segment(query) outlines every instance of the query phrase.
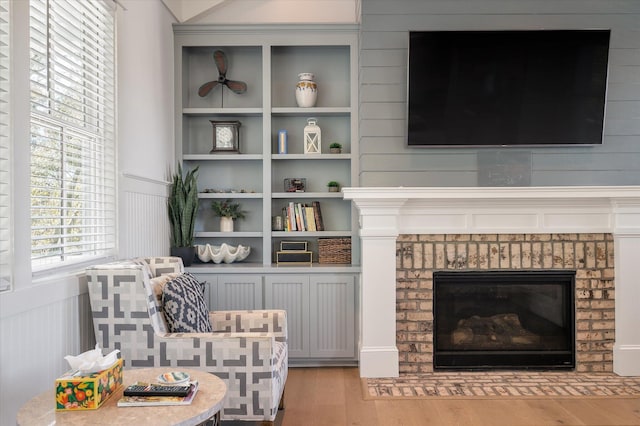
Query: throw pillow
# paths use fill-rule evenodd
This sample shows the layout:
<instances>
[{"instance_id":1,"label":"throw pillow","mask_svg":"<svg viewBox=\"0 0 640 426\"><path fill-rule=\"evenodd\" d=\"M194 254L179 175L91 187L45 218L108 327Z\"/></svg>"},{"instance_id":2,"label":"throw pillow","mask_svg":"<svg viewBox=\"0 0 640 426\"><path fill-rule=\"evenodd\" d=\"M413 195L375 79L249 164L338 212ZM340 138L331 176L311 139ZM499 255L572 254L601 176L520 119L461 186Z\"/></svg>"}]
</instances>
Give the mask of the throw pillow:
<instances>
[{"instance_id":1,"label":"throw pillow","mask_svg":"<svg viewBox=\"0 0 640 426\"><path fill-rule=\"evenodd\" d=\"M191 273L185 273L173 279L165 284L163 292L163 309L169 332L212 332L212 328L209 319L209 313L204 298L203 287Z\"/></svg>"},{"instance_id":2,"label":"throw pillow","mask_svg":"<svg viewBox=\"0 0 640 426\"><path fill-rule=\"evenodd\" d=\"M166 283L177 277L182 274L178 273L169 273L150 279L150 285L154 295L156 299L156 303L159 309L163 308L162 307L162 297L164 289Z\"/></svg>"}]
</instances>

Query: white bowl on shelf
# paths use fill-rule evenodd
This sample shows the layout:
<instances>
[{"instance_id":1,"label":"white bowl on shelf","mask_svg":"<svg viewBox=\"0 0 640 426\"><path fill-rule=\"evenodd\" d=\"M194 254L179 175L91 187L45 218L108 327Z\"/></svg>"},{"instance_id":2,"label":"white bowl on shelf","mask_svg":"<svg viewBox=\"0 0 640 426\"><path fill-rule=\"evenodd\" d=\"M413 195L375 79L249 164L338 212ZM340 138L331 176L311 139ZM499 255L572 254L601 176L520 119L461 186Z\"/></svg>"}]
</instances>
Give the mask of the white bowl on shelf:
<instances>
[{"instance_id":1,"label":"white bowl on shelf","mask_svg":"<svg viewBox=\"0 0 640 426\"><path fill-rule=\"evenodd\" d=\"M219 246L207 244L205 245L196 245L198 258L203 262L213 262L217 264L222 263L230 263L242 261L250 255L251 247L239 245L236 247L224 243Z\"/></svg>"}]
</instances>

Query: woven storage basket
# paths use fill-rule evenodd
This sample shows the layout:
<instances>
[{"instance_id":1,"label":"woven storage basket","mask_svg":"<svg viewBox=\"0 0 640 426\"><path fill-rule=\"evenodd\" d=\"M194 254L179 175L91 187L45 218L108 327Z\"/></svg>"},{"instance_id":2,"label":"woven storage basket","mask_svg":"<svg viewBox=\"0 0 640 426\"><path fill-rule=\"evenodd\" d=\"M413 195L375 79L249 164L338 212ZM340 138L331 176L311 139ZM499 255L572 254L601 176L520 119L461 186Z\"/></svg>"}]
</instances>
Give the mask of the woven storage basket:
<instances>
[{"instance_id":1,"label":"woven storage basket","mask_svg":"<svg viewBox=\"0 0 640 426\"><path fill-rule=\"evenodd\" d=\"M351 238L320 238L318 241L318 263L323 264L351 264Z\"/></svg>"}]
</instances>

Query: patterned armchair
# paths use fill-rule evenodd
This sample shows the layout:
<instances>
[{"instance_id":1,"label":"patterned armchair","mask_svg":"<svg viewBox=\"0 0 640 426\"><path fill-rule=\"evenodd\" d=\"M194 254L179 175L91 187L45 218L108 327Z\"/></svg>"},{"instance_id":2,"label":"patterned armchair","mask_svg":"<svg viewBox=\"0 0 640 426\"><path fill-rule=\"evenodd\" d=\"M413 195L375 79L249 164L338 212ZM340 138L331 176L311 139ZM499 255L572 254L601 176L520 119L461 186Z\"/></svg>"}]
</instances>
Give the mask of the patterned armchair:
<instances>
[{"instance_id":1,"label":"patterned armchair","mask_svg":"<svg viewBox=\"0 0 640 426\"><path fill-rule=\"evenodd\" d=\"M171 257L153 258L141 258L90 267L86 270L96 340L106 353L119 348L126 368L147 367L164 367L168 369L197 368L214 374L226 382L228 390L221 418L225 420L274 421L282 398L288 370L287 326L286 312L281 310L247 311L225 311L209 312L213 333L168 333L159 297L152 288L153 278L167 273L184 273L181 258Z\"/></svg>"}]
</instances>

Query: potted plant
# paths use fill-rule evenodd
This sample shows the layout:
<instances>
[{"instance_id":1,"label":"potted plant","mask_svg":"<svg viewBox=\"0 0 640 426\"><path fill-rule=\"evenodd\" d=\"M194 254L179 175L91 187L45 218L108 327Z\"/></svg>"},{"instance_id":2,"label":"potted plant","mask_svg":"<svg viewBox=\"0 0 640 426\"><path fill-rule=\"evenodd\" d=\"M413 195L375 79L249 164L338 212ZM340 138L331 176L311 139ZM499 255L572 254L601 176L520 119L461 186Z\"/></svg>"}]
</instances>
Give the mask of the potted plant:
<instances>
[{"instance_id":1,"label":"potted plant","mask_svg":"<svg viewBox=\"0 0 640 426\"><path fill-rule=\"evenodd\" d=\"M170 194L168 200L168 211L170 226L170 245L171 255L181 257L185 266L190 266L194 258L196 249L194 245L194 229L196 216L198 208L198 202L197 177L198 166L188 172L183 178L183 172L181 164L178 164L178 170L173 176Z\"/></svg>"},{"instance_id":2,"label":"potted plant","mask_svg":"<svg viewBox=\"0 0 640 426\"><path fill-rule=\"evenodd\" d=\"M327 184L327 185L329 192L339 192L340 188L340 184L338 182L334 181L329 181Z\"/></svg>"},{"instance_id":3,"label":"potted plant","mask_svg":"<svg viewBox=\"0 0 640 426\"><path fill-rule=\"evenodd\" d=\"M342 145L341 144L337 142L334 142L329 145L330 153L337 154L341 153L342 147Z\"/></svg>"},{"instance_id":4,"label":"potted plant","mask_svg":"<svg viewBox=\"0 0 640 426\"><path fill-rule=\"evenodd\" d=\"M215 215L220 217L220 230L223 232L232 232L234 224L233 221L238 218L244 218L247 212L241 209L240 203L233 203L228 199L223 201L213 201L212 205Z\"/></svg>"}]
</instances>

